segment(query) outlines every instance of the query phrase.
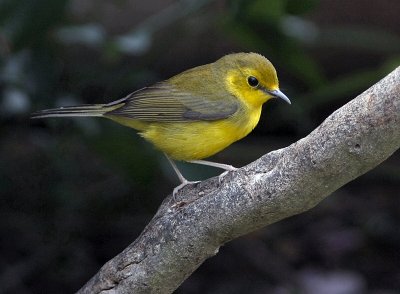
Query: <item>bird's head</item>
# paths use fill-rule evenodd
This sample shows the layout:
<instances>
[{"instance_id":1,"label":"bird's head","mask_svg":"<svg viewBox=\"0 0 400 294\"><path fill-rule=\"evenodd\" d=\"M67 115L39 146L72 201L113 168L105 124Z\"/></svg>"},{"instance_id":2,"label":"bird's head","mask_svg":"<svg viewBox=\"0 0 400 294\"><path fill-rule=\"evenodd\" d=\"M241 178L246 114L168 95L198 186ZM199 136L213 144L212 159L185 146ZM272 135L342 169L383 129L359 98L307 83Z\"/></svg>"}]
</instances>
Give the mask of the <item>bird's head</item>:
<instances>
[{"instance_id":1,"label":"bird's head","mask_svg":"<svg viewBox=\"0 0 400 294\"><path fill-rule=\"evenodd\" d=\"M288 97L279 90L279 83L275 69L271 62L268 59L261 55L256 53L238 53L225 56L215 63L221 72L220 74L225 75L225 84L229 92L240 99L241 99L250 106L259 107L268 100L272 98L279 98L290 104L291 103Z\"/></svg>"}]
</instances>

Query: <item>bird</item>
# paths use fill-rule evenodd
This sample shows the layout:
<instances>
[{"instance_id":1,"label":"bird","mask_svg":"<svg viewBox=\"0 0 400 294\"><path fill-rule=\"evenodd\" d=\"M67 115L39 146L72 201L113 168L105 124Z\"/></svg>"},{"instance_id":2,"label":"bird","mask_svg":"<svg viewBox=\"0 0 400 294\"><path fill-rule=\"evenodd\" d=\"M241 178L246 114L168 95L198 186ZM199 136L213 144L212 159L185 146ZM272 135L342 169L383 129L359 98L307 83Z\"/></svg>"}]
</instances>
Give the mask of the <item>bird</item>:
<instances>
[{"instance_id":1,"label":"bird","mask_svg":"<svg viewBox=\"0 0 400 294\"><path fill-rule=\"evenodd\" d=\"M279 82L275 68L267 58L257 53L233 53L224 56L214 62L189 69L168 79L138 90L121 99L104 104L96 104L64 107L44 110L33 113L30 118L71 117L103 117L138 131L138 134L148 141L165 154L181 183L173 191L174 197L182 187L194 182L188 181L179 170L174 161L181 161L212 166L226 170L221 176L230 171L237 170L234 166L203 160L226 148L234 142L246 136L255 128L259 121L263 104L273 98L279 98L291 105L290 99L279 89Z\"/></svg>"}]
</instances>

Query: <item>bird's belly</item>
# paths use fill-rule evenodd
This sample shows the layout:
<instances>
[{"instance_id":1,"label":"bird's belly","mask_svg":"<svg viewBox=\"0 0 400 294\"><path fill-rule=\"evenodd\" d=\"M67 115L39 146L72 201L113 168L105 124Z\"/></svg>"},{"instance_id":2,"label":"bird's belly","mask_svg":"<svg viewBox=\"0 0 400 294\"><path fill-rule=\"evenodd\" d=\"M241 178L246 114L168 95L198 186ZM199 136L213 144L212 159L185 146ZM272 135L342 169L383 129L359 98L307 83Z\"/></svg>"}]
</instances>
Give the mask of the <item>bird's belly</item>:
<instances>
[{"instance_id":1,"label":"bird's belly","mask_svg":"<svg viewBox=\"0 0 400 294\"><path fill-rule=\"evenodd\" d=\"M206 158L222 150L231 144L247 135L255 126L259 120L259 116L249 117L244 121L230 120L193 122L181 123L151 123L140 134L146 139L151 142L159 149L175 160L181 160L186 161Z\"/></svg>"}]
</instances>

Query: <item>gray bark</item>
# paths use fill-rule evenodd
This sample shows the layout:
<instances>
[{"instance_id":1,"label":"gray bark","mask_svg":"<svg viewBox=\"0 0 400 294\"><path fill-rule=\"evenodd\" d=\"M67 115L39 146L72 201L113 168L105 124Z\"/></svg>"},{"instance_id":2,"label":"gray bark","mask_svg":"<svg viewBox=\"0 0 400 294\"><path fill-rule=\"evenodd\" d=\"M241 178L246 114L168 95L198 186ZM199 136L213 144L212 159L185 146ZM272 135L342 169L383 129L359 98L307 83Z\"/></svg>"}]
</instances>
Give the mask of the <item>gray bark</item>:
<instances>
[{"instance_id":1,"label":"gray bark","mask_svg":"<svg viewBox=\"0 0 400 294\"><path fill-rule=\"evenodd\" d=\"M138 238L121 253L105 264L100 270L78 293L171 293L195 270L208 258L216 254L220 246L235 238L285 218L305 211L313 207L338 188L378 165L400 147L400 66L397 69L366 91L336 111L309 135L285 148L271 152L239 170L230 173L219 183L218 178L213 178L182 189L177 196L178 203L174 206L171 196L167 197L154 217Z\"/></svg>"}]
</instances>

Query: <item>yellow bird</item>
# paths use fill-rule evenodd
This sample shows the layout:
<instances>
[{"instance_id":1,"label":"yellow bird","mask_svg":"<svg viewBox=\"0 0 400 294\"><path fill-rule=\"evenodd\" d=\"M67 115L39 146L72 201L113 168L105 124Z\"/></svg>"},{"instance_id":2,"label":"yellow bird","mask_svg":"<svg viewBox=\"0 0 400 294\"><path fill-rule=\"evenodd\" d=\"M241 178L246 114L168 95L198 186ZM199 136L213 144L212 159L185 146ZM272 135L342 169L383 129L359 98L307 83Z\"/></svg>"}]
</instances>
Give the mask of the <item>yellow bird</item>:
<instances>
[{"instance_id":1,"label":"yellow bird","mask_svg":"<svg viewBox=\"0 0 400 294\"><path fill-rule=\"evenodd\" d=\"M227 55L212 63L196 67L183 72L166 80L136 91L121 99L107 104L100 104L65 107L40 111L32 114L32 118L61 117L87 117L91 116L104 117L137 130L142 137L149 141L157 148L165 153L181 182L179 186L174 189L174 195L181 188L191 182L184 178L173 161L177 160L212 166L230 171L236 169L229 165L202 160L224 149L231 144L249 134L255 127L259 121L263 104L270 99L275 97L280 98L290 104L288 97L279 90L279 84L275 68L267 58L255 53L238 53Z\"/></svg>"}]
</instances>

